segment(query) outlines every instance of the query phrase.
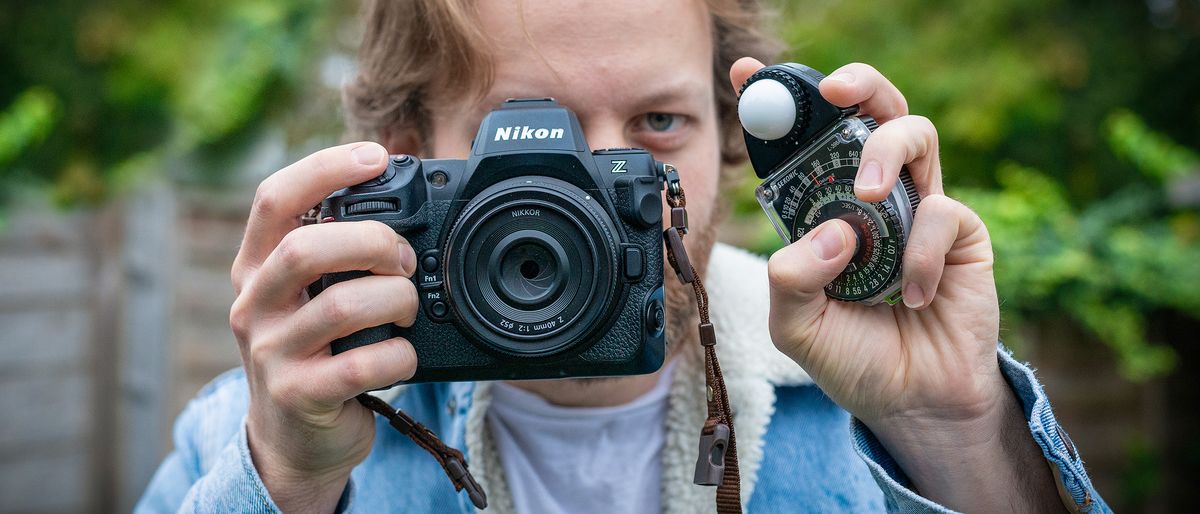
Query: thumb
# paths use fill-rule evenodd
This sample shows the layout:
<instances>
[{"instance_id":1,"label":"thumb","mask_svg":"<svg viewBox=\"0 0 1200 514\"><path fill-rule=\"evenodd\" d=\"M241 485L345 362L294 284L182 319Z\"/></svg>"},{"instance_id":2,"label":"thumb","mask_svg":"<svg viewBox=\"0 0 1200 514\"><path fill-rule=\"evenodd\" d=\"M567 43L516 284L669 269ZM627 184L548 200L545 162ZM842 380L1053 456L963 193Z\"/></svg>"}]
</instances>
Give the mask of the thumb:
<instances>
[{"instance_id":1,"label":"thumb","mask_svg":"<svg viewBox=\"0 0 1200 514\"><path fill-rule=\"evenodd\" d=\"M823 288L845 269L854 253L857 242L853 229L845 221L834 219L823 223L799 240L773 254L768 263L768 277L770 285L772 318L781 315L787 319L776 319L785 325L793 335L804 333L820 319L829 301Z\"/></svg>"},{"instance_id":2,"label":"thumb","mask_svg":"<svg viewBox=\"0 0 1200 514\"><path fill-rule=\"evenodd\" d=\"M751 57L742 57L735 62L731 67L730 72L730 79L732 87L735 93L739 92L743 84L756 72L765 66L763 63Z\"/></svg>"}]
</instances>

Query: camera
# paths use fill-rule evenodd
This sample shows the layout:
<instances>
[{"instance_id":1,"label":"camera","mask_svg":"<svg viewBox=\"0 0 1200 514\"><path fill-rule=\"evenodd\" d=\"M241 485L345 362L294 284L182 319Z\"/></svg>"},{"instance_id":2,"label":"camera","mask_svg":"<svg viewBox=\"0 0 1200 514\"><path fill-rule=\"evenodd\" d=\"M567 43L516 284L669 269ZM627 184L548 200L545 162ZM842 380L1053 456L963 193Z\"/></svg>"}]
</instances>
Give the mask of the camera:
<instances>
[{"instance_id":1,"label":"camera","mask_svg":"<svg viewBox=\"0 0 1200 514\"><path fill-rule=\"evenodd\" d=\"M320 222L380 220L407 239L417 254L416 284L420 306L415 322L406 329L392 324L366 329L332 342L335 354L397 336L406 337L417 351L417 373L404 383L469 380L528 379L639 374L657 371L665 356L665 327L662 212L664 166L643 149L621 148L590 151L574 113L550 99L510 99L484 117L466 160L444 159L424 160L408 155L393 156L385 172L375 179L335 192L320 204ZM309 293L315 294L335 283L366 275L362 270L324 275Z\"/></svg>"},{"instance_id":2,"label":"camera","mask_svg":"<svg viewBox=\"0 0 1200 514\"><path fill-rule=\"evenodd\" d=\"M840 300L862 302L869 305L884 302L895 305L901 298L902 255L920 199L909 173L902 168L897 183L883 201L866 203L855 196L854 184L864 143L877 124L871 117L858 114L856 107L842 109L821 97L818 86L824 75L804 65L789 63L764 67L749 78L741 89L738 108L750 161L758 177L765 180L755 190L757 199L781 237L789 243L799 239L825 221L836 218L846 221L856 234L856 249L850 263L825 289L827 296Z\"/></svg>"}]
</instances>

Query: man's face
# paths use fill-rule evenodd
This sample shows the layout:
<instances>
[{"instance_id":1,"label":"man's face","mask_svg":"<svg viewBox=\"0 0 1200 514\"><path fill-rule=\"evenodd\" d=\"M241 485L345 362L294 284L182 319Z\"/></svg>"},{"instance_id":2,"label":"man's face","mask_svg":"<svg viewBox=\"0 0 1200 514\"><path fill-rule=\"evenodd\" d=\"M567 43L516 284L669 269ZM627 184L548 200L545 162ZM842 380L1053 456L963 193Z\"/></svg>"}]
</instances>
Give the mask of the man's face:
<instances>
[{"instance_id":1,"label":"man's face","mask_svg":"<svg viewBox=\"0 0 1200 514\"><path fill-rule=\"evenodd\" d=\"M493 41L494 84L481 101L439 97L431 98L432 158L465 158L482 117L508 98L551 96L576 113L592 148L639 147L650 151L656 159L674 164L680 171L687 198L692 235L685 239L697 269L704 269L714 232L712 222L720 169L719 145L712 65L713 53L709 12L699 0L667 0L655 3L638 0L591 1L561 0L538 2L498 0L479 2L479 16L485 33ZM675 334L691 317L689 292L668 275L668 301Z\"/></svg>"}]
</instances>

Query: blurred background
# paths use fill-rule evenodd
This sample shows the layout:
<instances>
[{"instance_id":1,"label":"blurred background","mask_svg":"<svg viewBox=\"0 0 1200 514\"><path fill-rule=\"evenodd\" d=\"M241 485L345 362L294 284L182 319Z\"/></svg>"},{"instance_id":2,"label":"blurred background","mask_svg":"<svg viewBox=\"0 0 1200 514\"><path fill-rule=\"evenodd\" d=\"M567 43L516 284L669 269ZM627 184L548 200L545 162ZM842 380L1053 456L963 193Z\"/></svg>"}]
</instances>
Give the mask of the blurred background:
<instances>
[{"instance_id":1,"label":"blurred background","mask_svg":"<svg viewBox=\"0 0 1200 514\"><path fill-rule=\"evenodd\" d=\"M355 1L257 0L48 0L8 3L0 12L0 267L0 512L128 511L169 446L171 421L204 383L240 361L226 320L233 293L227 277L255 186L265 175L314 150L341 142L338 86L352 74L359 30ZM1190 492L1200 470L1200 149L1200 1L1091 2L1060 0L871 2L814 0L780 4L774 22L790 47L785 57L828 71L853 60L874 64L906 94L912 112L929 116L939 127L947 190L982 214L993 236L1005 342L1038 368L1060 419L1074 437L1103 496L1121 512L1170 512L1194 507ZM737 204L721 238L763 254L780 245L752 197L752 180L724 194Z\"/></svg>"}]
</instances>

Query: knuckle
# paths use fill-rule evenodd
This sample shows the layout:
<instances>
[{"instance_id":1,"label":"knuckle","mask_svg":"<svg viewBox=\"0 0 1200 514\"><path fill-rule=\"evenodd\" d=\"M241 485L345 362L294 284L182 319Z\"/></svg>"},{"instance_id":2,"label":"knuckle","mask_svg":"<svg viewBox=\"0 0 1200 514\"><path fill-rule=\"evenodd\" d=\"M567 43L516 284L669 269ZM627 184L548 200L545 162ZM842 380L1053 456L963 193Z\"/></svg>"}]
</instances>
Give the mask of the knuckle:
<instances>
[{"instance_id":1,"label":"knuckle","mask_svg":"<svg viewBox=\"0 0 1200 514\"><path fill-rule=\"evenodd\" d=\"M922 198L919 208L924 210L932 216L940 216L949 213L953 208L954 201L942 194L931 194Z\"/></svg>"},{"instance_id":2,"label":"knuckle","mask_svg":"<svg viewBox=\"0 0 1200 514\"><path fill-rule=\"evenodd\" d=\"M352 145L341 145L322 149L314 152L304 159L306 166L317 173L326 173L335 171L339 167L337 163L348 162L352 149Z\"/></svg>"},{"instance_id":3,"label":"knuckle","mask_svg":"<svg viewBox=\"0 0 1200 514\"><path fill-rule=\"evenodd\" d=\"M327 322L336 326L343 326L353 319L356 309L355 301L351 295L345 293L343 288L331 288L317 297L321 301L320 310L322 318Z\"/></svg>"},{"instance_id":4,"label":"knuckle","mask_svg":"<svg viewBox=\"0 0 1200 514\"><path fill-rule=\"evenodd\" d=\"M309 247L299 228L286 234L280 242L274 251L279 262L279 264L289 270L303 270L304 266L308 261L307 256L310 254Z\"/></svg>"},{"instance_id":5,"label":"knuckle","mask_svg":"<svg viewBox=\"0 0 1200 514\"><path fill-rule=\"evenodd\" d=\"M943 256L934 256L928 247L919 245L912 245L905 252L904 263L910 270L918 272L926 272L941 262Z\"/></svg>"},{"instance_id":6,"label":"knuckle","mask_svg":"<svg viewBox=\"0 0 1200 514\"><path fill-rule=\"evenodd\" d=\"M368 365L360 359L351 354L345 354L346 358L342 359L339 365L339 369L340 379L347 388L357 391L366 389L369 384L369 376Z\"/></svg>"},{"instance_id":7,"label":"knuckle","mask_svg":"<svg viewBox=\"0 0 1200 514\"><path fill-rule=\"evenodd\" d=\"M905 117L924 133L934 136L936 139L937 133L937 129L933 122L928 117L921 115L909 115Z\"/></svg>"},{"instance_id":8,"label":"knuckle","mask_svg":"<svg viewBox=\"0 0 1200 514\"><path fill-rule=\"evenodd\" d=\"M391 227L384 223L379 221L370 221L369 224L377 239L384 241L390 244L403 239Z\"/></svg>"},{"instance_id":9,"label":"knuckle","mask_svg":"<svg viewBox=\"0 0 1200 514\"><path fill-rule=\"evenodd\" d=\"M249 360L246 364L256 370L268 369L274 359L275 352L274 345L269 344L264 341L247 342L249 347L247 353Z\"/></svg>"},{"instance_id":10,"label":"knuckle","mask_svg":"<svg viewBox=\"0 0 1200 514\"><path fill-rule=\"evenodd\" d=\"M780 251L775 253L769 258L767 272L769 285L774 289L785 290L789 288L796 281L797 275L794 267L789 264L783 254L784 252Z\"/></svg>"},{"instance_id":11,"label":"knuckle","mask_svg":"<svg viewBox=\"0 0 1200 514\"><path fill-rule=\"evenodd\" d=\"M257 187L252 205L252 212L257 216L261 218L273 216L279 211L281 202L280 193L272 180L269 178L260 183Z\"/></svg>"},{"instance_id":12,"label":"knuckle","mask_svg":"<svg viewBox=\"0 0 1200 514\"><path fill-rule=\"evenodd\" d=\"M241 257L239 256L235 261L230 271L230 280L236 294L241 292L249 275L245 265L241 263Z\"/></svg>"},{"instance_id":13,"label":"knuckle","mask_svg":"<svg viewBox=\"0 0 1200 514\"><path fill-rule=\"evenodd\" d=\"M245 296L238 296L230 307L229 322L232 331L239 345L243 345L247 344L251 331L252 313Z\"/></svg>"},{"instance_id":14,"label":"knuckle","mask_svg":"<svg viewBox=\"0 0 1200 514\"><path fill-rule=\"evenodd\" d=\"M397 250L396 241L396 234L386 225L377 221L371 221L364 232L364 246L369 249L372 255L379 259L395 259Z\"/></svg>"}]
</instances>

